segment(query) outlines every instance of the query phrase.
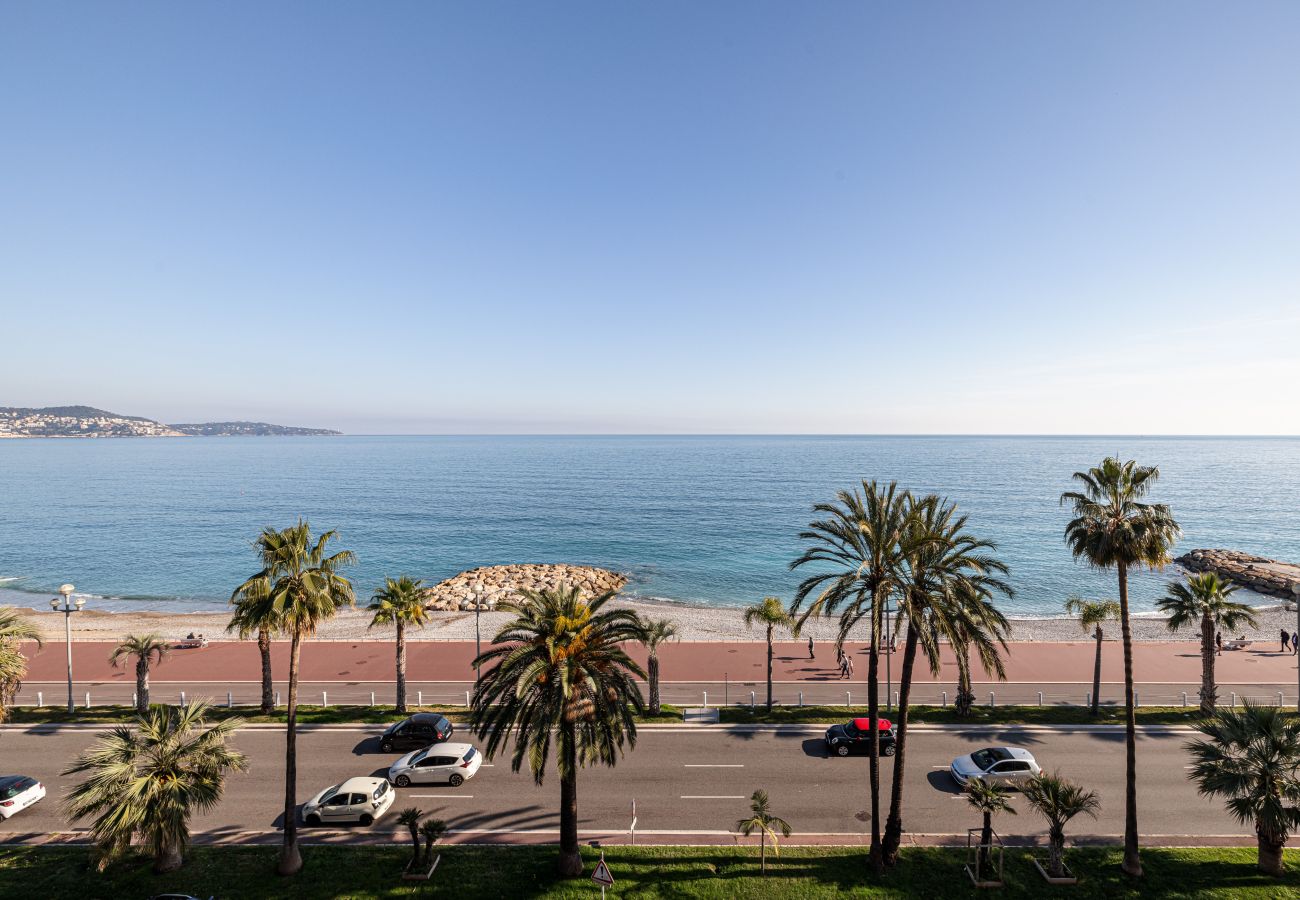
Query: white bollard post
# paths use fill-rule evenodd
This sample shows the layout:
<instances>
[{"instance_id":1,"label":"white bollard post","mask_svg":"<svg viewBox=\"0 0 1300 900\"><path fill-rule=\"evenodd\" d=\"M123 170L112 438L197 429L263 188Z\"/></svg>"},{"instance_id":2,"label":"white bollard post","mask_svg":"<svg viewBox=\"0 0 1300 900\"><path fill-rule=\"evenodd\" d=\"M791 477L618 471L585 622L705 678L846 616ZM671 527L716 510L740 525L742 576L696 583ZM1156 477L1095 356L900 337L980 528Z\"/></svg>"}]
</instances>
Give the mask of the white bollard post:
<instances>
[{"instance_id":1,"label":"white bollard post","mask_svg":"<svg viewBox=\"0 0 1300 900\"><path fill-rule=\"evenodd\" d=\"M276 691L275 696L275 706L278 707L281 705L281 693L278 691Z\"/></svg>"},{"instance_id":2,"label":"white bollard post","mask_svg":"<svg viewBox=\"0 0 1300 900\"><path fill-rule=\"evenodd\" d=\"M1134 699L1133 703L1135 708L1140 707L1140 694L1135 690L1133 695Z\"/></svg>"},{"instance_id":3,"label":"white bollard post","mask_svg":"<svg viewBox=\"0 0 1300 900\"><path fill-rule=\"evenodd\" d=\"M1237 700L1237 696L1236 692L1231 692L1231 708L1235 709L1236 704Z\"/></svg>"},{"instance_id":4,"label":"white bollard post","mask_svg":"<svg viewBox=\"0 0 1300 900\"><path fill-rule=\"evenodd\" d=\"M417 705L423 706L422 695L422 691L417 691Z\"/></svg>"},{"instance_id":5,"label":"white bollard post","mask_svg":"<svg viewBox=\"0 0 1300 900\"><path fill-rule=\"evenodd\" d=\"M707 709L708 707L708 697L706 689L703 693L703 707Z\"/></svg>"},{"instance_id":6,"label":"white bollard post","mask_svg":"<svg viewBox=\"0 0 1300 900\"><path fill-rule=\"evenodd\" d=\"M467 690L465 693L466 702L465 703L466 707L471 706L470 695L471 692Z\"/></svg>"},{"instance_id":7,"label":"white bollard post","mask_svg":"<svg viewBox=\"0 0 1300 900\"><path fill-rule=\"evenodd\" d=\"M1040 707L1043 706L1043 692L1039 690L1038 695L1038 704Z\"/></svg>"},{"instance_id":8,"label":"white bollard post","mask_svg":"<svg viewBox=\"0 0 1300 900\"><path fill-rule=\"evenodd\" d=\"M942 703L942 707L946 708L948 701L948 695L947 691L941 691Z\"/></svg>"},{"instance_id":9,"label":"white bollard post","mask_svg":"<svg viewBox=\"0 0 1300 900\"><path fill-rule=\"evenodd\" d=\"M799 705L801 708L804 704L804 698L803 693L801 690L799 693Z\"/></svg>"},{"instance_id":10,"label":"white bollard post","mask_svg":"<svg viewBox=\"0 0 1300 900\"><path fill-rule=\"evenodd\" d=\"M38 695L37 704L38 707L44 707L43 698L43 692L38 691Z\"/></svg>"},{"instance_id":11,"label":"white bollard post","mask_svg":"<svg viewBox=\"0 0 1300 900\"><path fill-rule=\"evenodd\" d=\"M231 691L227 691L227 708L233 708L233 695Z\"/></svg>"},{"instance_id":12,"label":"white bollard post","mask_svg":"<svg viewBox=\"0 0 1300 900\"><path fill-rule=\"evenodd\" d=\"M751 691L751 710L755 709L756 705L756 693L753 691Z\"/></svg>"},{"instance_id":13,"label":"white bollard post","mask_svg":"<svg viewBox=\"0 0 1300 900\"><path fill-rule=\"evenodd\" d=\"M1182 695L1182 706L1185 707L1188 705L1187 700L1187 696L1188 698L1187 692L1182 692L1181 697Z\"/></svg>"},{"instance_id":14,"label":"white bollard post","mask_svg":"<svg viewBox=\"0 0 1300 900\"><path fill-rule=\"evenodd\" d=\"M1085 692L1085 706L1091 707L1092 703L1092 696L1091 692Z\"/></svg>"},{"instance_id":15,"label":"white bollard post","mask_svg":"<svg viewBox=\"0 0 1300 900\"><path fill-rule=\"evenodd\" d=\"M180 703L181 707L186 707L186 696L184 691L179 692Z\"/></svg>"},{"instance_id":16,"label":"white bollard post","mask_svg":"<svg viewBox=\"0 0 1300 900\"><path fill-rule=\"evenodd\" d=\"M995 692L990 691L989 697L990 699L989 704L991 708L995 706Z\"/></svg>"},{"instance_id":17,"label":"white bollard post","mask_svg":"<svg viewBox=\"0 0 1300 900\"><path fill-rule=\"evenodd\" d=\"M851 705L851 692L846 691L846 707Z\"/></svg>"},{"instance_id":18,"label":"white bollard post","mask_svg":"<svg viewBox=\"0 0 1300 900\"><path fill-rule=\"evenodd\" d=\"M1284 701L1283 692L1278 690L1277 695L1277 706L1281 707Z\"/></svg>"},{"instance_id":19,"label":"white bollard post","mask_svg":"<svg viewBox=\"0 0 1300 900\"><path fill-rule=\"evenodd\" d=\"M322 691L322 707L328 707L327 693L326 691Z\"/></svg>"},{"instance_id":20,"label":"white bollard post","mask_svg":"<svg viewBox=\"0 0 1300 900\"><path fill-rule=\"evenodd\" d=\"M132 707L136 707L138 704L138 696L137 692L132 692L132 699L131 703Z\"/></svg>"},{"instance_id":21,"label":"white bollard post","mask_svg":"<svg viewBox=\"0 0 1300 900\"><path fill-rule=\"evenodd\" d=\"M88 690L85 695L85 708L89 709L91 706L91 700L90 693Z\"/></svg>"},{"instance_id":22,"label":"white bollard post","mask_svg":"<svg viewBox=\"0 0 1300 900\"><path fill-rule=\"evenodd\" d=\"M370 705L372 708L375 704L375 692L371 690L370 695Z\"/></svg>"}]
</instances>

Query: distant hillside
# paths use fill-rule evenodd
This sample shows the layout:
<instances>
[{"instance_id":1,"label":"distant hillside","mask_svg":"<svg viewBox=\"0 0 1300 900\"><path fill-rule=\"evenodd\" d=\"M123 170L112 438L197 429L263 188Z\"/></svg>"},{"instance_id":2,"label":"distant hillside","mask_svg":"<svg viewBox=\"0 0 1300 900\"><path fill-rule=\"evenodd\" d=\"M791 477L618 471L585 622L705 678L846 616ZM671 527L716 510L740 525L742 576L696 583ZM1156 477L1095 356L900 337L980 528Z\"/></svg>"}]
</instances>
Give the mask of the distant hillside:
<instances>
[{"instance_id":1,"label":"distant hillside","mask_svg":"<svg viewBox=\"0 0 1300 900\"><path fill-rule=\"evenodd\" d=\"M203 423L194 424L190 423L171 424L167 426L186 435L204 436L271 435L316 436L338 435L342 433L332 430L285 426L256 422L237 421L235 422Z\"/></svg>"},{"instance_id":2,"label":"distant hillside","mask_svg":"<svg viewBox=\"0 0 1300 900\"><path fill-rule=\"evenodd\" d=\"M138 416L127 416L87 406L66 406L41 408L0 407L0 438L49 437L154 437L268 435L314 436L340 434L336 431L284 426L254 422L230 422L169 425Z\"/></svg>"}]
</instances>

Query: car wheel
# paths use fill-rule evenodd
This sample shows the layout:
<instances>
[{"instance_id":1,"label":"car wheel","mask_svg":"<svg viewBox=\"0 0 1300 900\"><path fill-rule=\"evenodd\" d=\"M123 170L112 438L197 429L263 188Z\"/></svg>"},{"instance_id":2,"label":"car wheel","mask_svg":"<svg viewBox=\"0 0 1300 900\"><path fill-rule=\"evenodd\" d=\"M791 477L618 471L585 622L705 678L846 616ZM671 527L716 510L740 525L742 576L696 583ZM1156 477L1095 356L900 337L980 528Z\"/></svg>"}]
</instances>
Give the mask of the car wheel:
<instances>
[{"instance_id":1,"label":"car wheel","mask_svg":"<svg viewBox=\"0 0 1300 900\"><path fill-rule=\"evenodd\" d=\"M381 751L385 753L392 753L394 748L392 742L381 742Z\"/></svg>"},{"instance_id":2,"label":"car wheel","mask_svg":"<svg viewBox=\"0 0 1300 900\"><path fill-rule=\"evenodd\" d=\"M850 751L848 746L844 744L840 744L835 747L836 754L842 757L846 757L849 755Z\"/></svg>"},{"instance_id":3,"label":"car wheel","mask_svg":"<svg viewBox=\"0 0 1300 900\"><path fill-rule=\"evenodd\" d=\"M373 823L374 819L372 815L368 814L365 814L361 816L359 821L362 826L369 826Z\"/></svg>"},{"instance_id":4,"label":"car wheel","mask_svg":"<svg viewBox=\"0 0 1300 900\"><path fill-rule=\"evenodd\" d=\"M458 787L462 785L464 781L464 777L457 773L450 776L449 781L450 786L454 787Z\"/></svg>"},{"instance_id":5,"label":"car wheel","mask_svg":"<svg viewBox=\"0 0 1300 900\"><path fill-rule=\"evenodd\" d=\"M894 745L890 745L881 748L881 755L886 756L892 756L895 754L896 748Z\"/></svg>"},{"instance_id":6,"label":"car wheel","mask_svg":"<svg viewBox=\"0 0 1300 900\"><path fill-rule=\"evenodd\" d=\"M395 786L403 788L408 787L411 783L410 778L406 775L399 775L394 781Z\"/></svg>"},{"instance_id":7,"label":"car wheel","mask_svg":"<svg viewBox=\"0 0 1300 900\"><path fill-rule=\"evenodd\" d=\"M309 826L316 827L321 824L321 820L319 816L313 813L309 815L305 818L305 823Z\"/></svg>"}]
</instances>

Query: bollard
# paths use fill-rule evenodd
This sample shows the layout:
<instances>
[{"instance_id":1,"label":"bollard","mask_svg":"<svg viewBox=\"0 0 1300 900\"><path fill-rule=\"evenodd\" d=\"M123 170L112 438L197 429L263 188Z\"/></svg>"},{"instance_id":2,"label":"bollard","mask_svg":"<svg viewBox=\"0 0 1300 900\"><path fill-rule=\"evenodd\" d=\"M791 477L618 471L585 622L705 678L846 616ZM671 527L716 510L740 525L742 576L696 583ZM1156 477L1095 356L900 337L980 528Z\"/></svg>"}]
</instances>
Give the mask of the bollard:
<instances>
[{"instance_id":1,"label":"bollard","mask_svg":"<svg viewBox=\"0 0 1300 900\"><path fill-rule=\"evenodd\" d=\"M893 700L890 708L897 707L899 700L899 692L895 691L893 694Z\"/></svg>"},{"instance_id":2,"label":"bollard","mask_svg":"<svg viewBox=\"0 0 1300 900\"><path fill-rule=\"evenodd\" d=\"M422 691L417 691L417 705L423 706L422 697Z\"/></svg>"},{"instance_id":3,"label":"bollard","mask_svg":"<svg viewBox=\"0 0 1300 900\"><path fill-rule=\"evenodd\" d=\"M1230 697L1231 695L1231 708L1235 709L1236 704L1237 700L1237 696L1236 692L1231 692Z\"/></svg>"},{"instance_id":4,"label":"bollard","mask_svg":"<svg viewBox=\"0 0 1300 900\"><path fill-rule=\"evenodd\" d=\"M1283 692L1278 690L1277 695L1277 706L1281 707L1284 701Z\"/></svg>"},{"instance_id":5,"label":"bollard","mask_svg":"<svg viewBox=\"0 0 1300 900\"><path fill-rule=\"evenodd\" d=\"M233 697L232 692L228 691L227 696L227 708L233 708Z\"/></svg>"},{"instance_id":6,"label":"bollard","mask_svg":"<svg viewBox=\"0 0 1300 900\"><path fill-rule=\"evenodd\" d=\"M281 695L279 691L276 691L275 696L275 706L278 707L281 705Z\"/></svg>"},{"instance_id":7,"label":"bollard","mask_svg":"<svg viewBox=\"0 0 1300 900\"><path fill-rule=\"evenodd\" d=\"M846 691L846 707L851 705L851 692Z\"/></svg>"},{"instance_id":8,"label":"bollard","mask_svg":"<svg viewBox=\"0 0 1300 900\"><path fill-rule=\"evenodd\" d=\"M465 704L468 708L471 704L470 699L470 691L467 690L465 693L466 700Z\"/></svg>"},{"instance_id":9,"label":"bollard","mask_svg":"<svg viewBox=\"0 0 1300 900\"><path fill-rule=\"evenodd\" d=\"M948 701L948 695L947 691L941 691L942 701L942 706L946 708Z\"/></svg>"},{"instance_id":10,"label":"bollard","mask_svg":"<svg viewBox=\"0 0 1300 900\"><path fill-rule=\"evenodd\" d=\"M751 691L751 710L755 709L756 703L756 695L754 691Z\"/></svg>"},{"instance_id":11,"label":"bollard","mask_svg":"<svg viewBox=\"0 0 1300 900\"><path fill-rule=\"evenodd\" d=\"M1135 689L1133 696L1133 704L1135 708L1140 707L1140 697L1139 693Z\"/></svg>"},{"instance_id":12,"label":"bollard","mask_svg":"<svg viewBox=\"0 0 1300 900\"><path fill-rule=\"evenodd\" d=\"M91 706L91 702L90 693L88 690L85 695L85 708L89 709Z\"/></svg>"},{"instance_id":13,"label":"bollard","mask_svg":"<svg viewBox=\"0 0 1300 900\"><path fill-rule=\"evenodd\" d=\"M991 708L995 706L995 692L990 691L989 698L989 704Z\"/></svg>"},{"instance_id":14,"label":"bollard","mask_svg":"<svg viewBox=\"0 0 1300 900\"><path fill-rule=\"evenodd\" d=\"M1091 707L1092 703L1092 696L1091 692L1086 692L1085 697L1085 706Z\"/></svg>"},{"instance_id":15,"label":"bollard","mask_svg":"<svg viewBox=\"0 0 1300 900\"><path fill-rule=\"evenodd\" d=\"M370 705L372 708L375 704L375 692L371 690L370 695Z\"/></svg>"},{"instance_id":16,"label":"bollard","mask_svg":"<svg viewBox=\"0 0 1300 900\"><path fill-rule=\"evenodd\" d=\"M804 704L803 693L801 690L799 693L799 705L801 708Z\"/></svg>"},{"instance_id":17,"label":"bollard","mask_svg":"<svg viewBox=\"0 0 1300 900\"><path fill-rule=\"evenodd\" d=\"M38 695L37 706L40 707L44 706L43 699L43 692L38 691Z\"/></svg>"},{"instance_id":18,"label":"bollard","mask_svg":"<svg viewBox=\"0 0 1300 900\"><path fill-rule=\"evenodd\" d=\"M707 691L703 691L703 707L707 709L708 707L708 698Z\"/></svg>"},{"instance_id":19,"label":"bollard","mask_svg":"<svg viewBox=\"0 0 1300 900\"><path fill-rule=\"evenodd\" d=\"M1038 704L1040 707L1043 706L1043 692L1039 690L1038 695Z\"/></svg>"},{"instance_id":20,"label":"bollard","mask_svg":"<svg viewBox=\"0 0 1300 900\"><path fill-rule=\"evenodd\" d=\"M328 707L327 695L327 691L322 691L322 707Z\"/></svg>"},{"instance_id":21,"label":"bollard","mask_svg":"<svg viewBox=\"0 0 1300 900\"><path fill-rule=\"evenodd\" d=\"M138 706L138 695L135 691L132 694L132 699L131 703L132 707Z\"/></svg>"},{"instance_id":22,"label":"bollard","mask_svg":"<svg viewBox=\"0 0 1300 900\"><path fill-rule=\"evenodd\" d=\"M1188 698L1187 692L1182 692L1181 697L1182 695L1182 706L1185 707L1188 705L1187 700L1187 696Z\"/></svg>"},{"instance_id":23,"label":"bollard","mask_svg":"<svg viewBox=\"0 0 1300 900\"><path fill-rule=\"evenodd\" d=\"M181 708L186 706L186 696L184 691L179 692L180 704Z\"/></svg>"}]
</instances>

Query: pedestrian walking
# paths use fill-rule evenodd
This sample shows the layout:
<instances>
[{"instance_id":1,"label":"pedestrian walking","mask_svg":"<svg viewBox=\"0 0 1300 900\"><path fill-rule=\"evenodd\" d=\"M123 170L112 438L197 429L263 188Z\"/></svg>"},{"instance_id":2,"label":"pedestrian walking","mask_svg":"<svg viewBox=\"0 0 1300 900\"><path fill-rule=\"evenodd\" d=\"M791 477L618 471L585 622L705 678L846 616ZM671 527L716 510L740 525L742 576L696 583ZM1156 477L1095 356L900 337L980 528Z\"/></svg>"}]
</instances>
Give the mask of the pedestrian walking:
<instances>
[{"instance_id":1,"label":"pedestrian walking","mask_svg":"<svg viewBox=\"0 0 1300 900\"><path fill-rule=\"evenodd\" d=\"M814 639L810 636L809 636L807 644L808 645L809 659L815 659L814 644Z\"/></svg>"},{"instance_id":2,"label":"pedestrian walking","mask_svg":"<svg viewBox=\"0 0 1300 900\"><path fill-rule=\"evenodd\" d=\"M1215 640L1216 647L1217 651L1217 655L1221 656L1222 652L1222 636L1221 631L1216 631Z\"/></svg>"},{"instance_id":3,"label":"pedestrian walking","mask_svg":"<svg viewBox=\"0 0 1300 900\"><path fill-rule=\"evenodd\" d=\"M1281 650L1284 652L1290 652L1290 635L1286 629L1281 629L1280 637L1281 643Z\"/></svg>"},{"instance_id":4,"label":"pedestrian walking","mask_svg":"<svg viewBox=\"0 0 1300 900\"><path fill-rule=\"evenodd\" d=\"M1293 654L1300 652L1300 633L1292 632L1292 650Z\"/></svg>"},{"instance_id":5,"label":"pedestrian walking","mask_svg":"<svg viewBox=\"0 0 1300 900\"><path fill-rule=\"evenodd\" d=\"M852 678L854 669L852 657L846 654L847 673L849 678Z\"/></svg>"},{"instance_id":6,"label":"pedestrian walking","mask_svg":"<svg viewBox=\"0 0 1300 900\"><path fill-rule=\"evenodd\" d=\"M848 678L849 674L849 668L848 657L841 658L840 667L840 676L841 680Z\"/></svg>"}]
</instances>

